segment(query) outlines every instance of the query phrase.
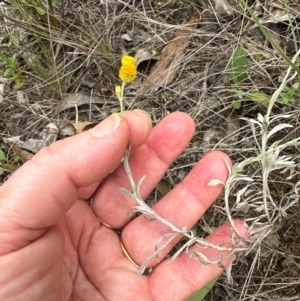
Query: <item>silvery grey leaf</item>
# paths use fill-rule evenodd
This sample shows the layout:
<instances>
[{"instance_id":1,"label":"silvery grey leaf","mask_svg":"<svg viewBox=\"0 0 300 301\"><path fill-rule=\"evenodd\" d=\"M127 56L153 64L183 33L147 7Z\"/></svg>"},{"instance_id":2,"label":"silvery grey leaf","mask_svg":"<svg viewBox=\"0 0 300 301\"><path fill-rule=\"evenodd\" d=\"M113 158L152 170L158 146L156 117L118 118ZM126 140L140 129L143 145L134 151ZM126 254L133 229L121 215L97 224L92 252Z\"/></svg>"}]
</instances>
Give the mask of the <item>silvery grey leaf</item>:
<instances>
[{"instance_id":1,"label":"silvery grey leaf","mask_svg":"<svg viewBox=\"0 0 300 301\"><path fill-rule=\"evenodd\" d=\"M276 133L281 130L285 128L293 128L293 126L289 124L280 124L276 125L273 129L268 132L267 136L267 140Z\"/></svg>"},{"instance_id":2,"label":"silvery grey leaf","mask_svg":"<svg viewBox=\"0 0 300 301\"><path fill-rule=\"evenodd\" d=\"M124 195L129 197L133 199L135 199L135 195L131 192L124 188L120 187L121 188L118 188Z\"/></svg>"}]
</instances>

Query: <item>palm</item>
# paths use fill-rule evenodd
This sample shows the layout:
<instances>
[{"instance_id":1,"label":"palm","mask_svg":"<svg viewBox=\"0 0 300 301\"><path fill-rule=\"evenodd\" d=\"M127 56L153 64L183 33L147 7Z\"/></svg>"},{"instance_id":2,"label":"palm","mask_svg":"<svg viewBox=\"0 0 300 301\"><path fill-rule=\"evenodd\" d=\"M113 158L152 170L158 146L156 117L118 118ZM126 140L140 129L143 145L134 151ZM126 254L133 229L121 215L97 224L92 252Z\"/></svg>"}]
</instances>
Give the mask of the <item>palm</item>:
<instances>
[{"instance_id":1,"label":"palm","mask_svg":"<svg viewBox=\"0 0 300 301\"><path fill-rule=\"evenodd\" d=\"M65 292L65 297L57 300L69 300L68 295L72 301L81 300L125 300L138 300L142 301L147 300L152 300L148 284L148 278L143 276L138 278L136 269L128 269L128 260L123 254L120 247L119 239L116 233L100 225L93 213L81 200L70 211L60 225L65 235L66 244L63 264L66 268L64 278L69 278L73 285L72 290ZM75 227L73 221L76 220ZM80 212L80 215L76 214Z\"/></svg>"}]
</instances>

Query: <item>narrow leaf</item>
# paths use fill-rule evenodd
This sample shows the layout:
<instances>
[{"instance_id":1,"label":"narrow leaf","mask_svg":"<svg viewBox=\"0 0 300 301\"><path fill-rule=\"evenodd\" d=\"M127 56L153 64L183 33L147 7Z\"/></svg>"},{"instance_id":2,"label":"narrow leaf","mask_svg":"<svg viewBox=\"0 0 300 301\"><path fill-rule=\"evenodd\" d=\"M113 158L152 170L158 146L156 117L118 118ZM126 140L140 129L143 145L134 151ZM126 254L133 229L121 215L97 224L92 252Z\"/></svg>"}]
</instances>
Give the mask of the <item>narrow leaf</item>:
<instances>
[{"instance_id":1,"label":"narrow leaf","mask_svg":"<svg viewBox=\"0 0 300 301\"><path fill-rule=\"evenodd\" d=\"M243 47L239 46L235 51L233 54L229 63L229 76L232 81L237 84L243 81L247 78L247 58L246 53Z\"/></svg>"},{"instance_id":2,"label":"narrow leaf","mask_svg":"<svg viewBox=\"0 0 300 301\"><path fill-rule=\"evenodd\" d=\"M126 196L130 198L135 199L135 195L126 189L124 188L119 188L120 191Z\"/></svg>"},{"instance_id":3,"label":"narrow leaf","mask_svg":"<svg viewBox=\"0 0 300 301\"><path fill-rule=\"evenodd\" d=\"M4 152L0 149L0 161L6 161L7 159L7 158Z\"/></svg>"},{"instance_id":4,"label":"narrow leaf","mask_svg":"<svg viewBox=\"0 0 300 301\"><path fill-rule=\"evenodd\" d=\"M38 7L35 7L36 10L39 15L43 16L45 13L45 12L42 8Z\"/></svg>"},{"instance_id":5,"label":"narrow leaf","mask_svg":"<svg viewBox=\"0 0 300 301\"><path fill-rule=\"evenodd\" d=\"M293 126L288 124L280 124L278 125L277 125L270 131L269 132L267 135L267 140L277 132L285 128L293 128Z\"/></svg>"}]
</instances>

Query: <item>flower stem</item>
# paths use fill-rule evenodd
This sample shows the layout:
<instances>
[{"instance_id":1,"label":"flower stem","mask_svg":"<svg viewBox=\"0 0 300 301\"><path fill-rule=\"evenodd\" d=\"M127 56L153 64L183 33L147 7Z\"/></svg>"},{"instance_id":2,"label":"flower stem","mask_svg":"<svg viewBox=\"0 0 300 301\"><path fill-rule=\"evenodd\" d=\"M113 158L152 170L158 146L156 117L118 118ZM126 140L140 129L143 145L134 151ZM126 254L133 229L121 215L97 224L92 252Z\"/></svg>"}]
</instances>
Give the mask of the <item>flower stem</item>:
<instances>
[{"instance_id":1,"label":"flower stem","mask_svg":"<svg viewBox=\"0 0 300 301\"><path fill-rule=\"evenodd\" d=\"M123 80L122 82L121 93L120 99L119 97L120 107L120 112L123 112L125 110L123 101L123 97L125 85L126 84Z\"/></svg>"}]
</instances>

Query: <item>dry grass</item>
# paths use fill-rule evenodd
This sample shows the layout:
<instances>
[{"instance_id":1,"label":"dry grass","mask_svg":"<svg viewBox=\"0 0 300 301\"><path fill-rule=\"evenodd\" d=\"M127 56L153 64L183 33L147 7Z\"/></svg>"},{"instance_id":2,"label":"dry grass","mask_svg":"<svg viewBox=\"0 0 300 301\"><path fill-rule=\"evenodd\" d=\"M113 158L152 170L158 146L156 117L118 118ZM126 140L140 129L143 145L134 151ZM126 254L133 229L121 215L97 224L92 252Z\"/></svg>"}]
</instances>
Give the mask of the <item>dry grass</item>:
<instances>
[{"instance_id":1,"label":"dry grass","mask_svg":"<svg viewBox=\"0 0 300 301\"><path fill-rule=\"evenodd\" d=\"M158 55L171 40L178 27L185 22L197 8L203 17L194 32L175 80L166 87L159 89L146 99L134 97L142 81L149 73L154 60L142 62L138 67L140 74L136 83L127 87L125 103L129 109L139 108L148 111L155 123L172 111L185 111L195 120L197 127L195 136L181 157L171 167L165 177L173 187L185 176L202 155L215 148L224 151L238 164L251 157L256 158L262 153L248 124L243 118L256 119L258 114L266 115L267 108L242 96L242 107L237 110L232 108L232 102L238 98L232 93L223 90L229 88L249 92L260 91L271 97L278 88L289 66L287 62L268 42L249 14L242 2L231 0L232 14L222 18L216 7L216 1L160 1L156 0L134 1L100 1L62 0L55 6L53 11L40 16L29 6L24 10L33 12L30 19L18 12L11 6L2 5L0 11L1 24L0 51L8 57L17 54L18 67L26 84L20 90L26 101L21 102L12 86L13 82L6 83L3 101L0 105L0 126L1 138L21 135L21 139L39 138L48 123L55 123L59 129L75 120L76 111L72 108L59 113L58 108L66 93L80 92L105 98L104 104L86 104L79 107L79 121L100 121L118 107L118 100L114 94L114 86L119 83L117 75L121 54L128 53L134 55L139 48ZM238 192L250 183L243 180L237 182L227 200L232 218L246 219L250 225L269 225L268 236L263 239L260 248L255 248L248 255L241 254L232 270L233 284L229 285L224 275L219 280L206 300L300 300L300 255L299 146L290 145L279 154L291 157L295 162L295 167L272 171L268 176L269 197L282 211L277 210L268 203L268 211L272 216L271 221L259 210L265 189L263 177L266 173L261 161L252 161L241 172L254 180L241 197L244 206L237 206ZM290 59L296 54L300 39L299 19L290 17L275 23L276 9L295 15L300 15L300 6L289 4L287 9L280 0L275 8L263 0L247 1L265 27ZM278 124L287 123L294 127L283 129L272 136L266 146L270 147L273 142L282 140L281 145L299 137L299 89L288 105L280 103L280 97L276 100L270 117L279 116L270 129ZM208 229L217 227L228 219L225 209L226 195L222 195L198 223L196 229L198 236L205 236ZM246 81L234 85L228 75L228 65L233 52L240 45L246 50L248 61ZM0 139L0 145L11 161L15 155L14 150ZM298 74L287 86L289 88L300 79ZM1 177L2 183L10 174L6 172ZM0 62L1 73L7 66ZM290 115L288 119L283 118L284 113ZM293 206L284 208L293 202ZM256 138L260 137L259 129Z\"/></svg>"}]
</instances>

